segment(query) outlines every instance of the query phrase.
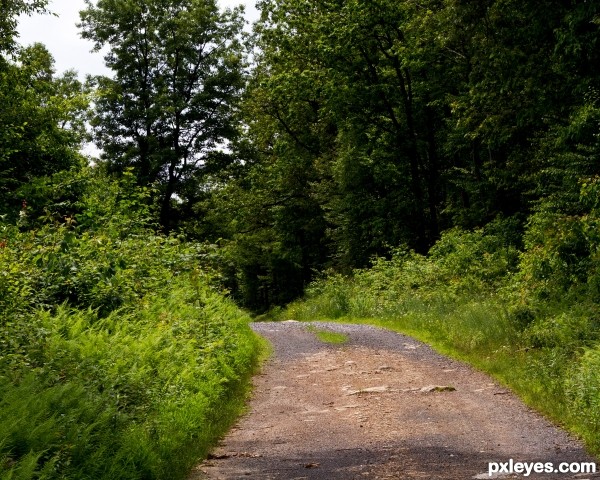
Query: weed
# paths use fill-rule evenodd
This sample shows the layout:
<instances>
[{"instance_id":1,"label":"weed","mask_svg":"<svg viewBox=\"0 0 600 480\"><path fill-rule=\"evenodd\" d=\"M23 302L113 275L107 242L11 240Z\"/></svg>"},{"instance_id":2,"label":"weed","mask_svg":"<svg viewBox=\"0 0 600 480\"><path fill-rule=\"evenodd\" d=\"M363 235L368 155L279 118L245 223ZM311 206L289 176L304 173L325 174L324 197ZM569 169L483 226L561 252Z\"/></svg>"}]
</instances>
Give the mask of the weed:
<instances>
[{"instance_id":1,"label":"weed","mask_svg":"<svg viewBox=\"0 0 600 480\"><path fill-rule=\"evenodd\" d=\"M319 340L325 343L334 344L342 344L347 343L348 339L347 335L341 333L323 329L318 328L313 325L309 325L307 328L308 331L315 334Z\"/></svg>"}]
</instances>

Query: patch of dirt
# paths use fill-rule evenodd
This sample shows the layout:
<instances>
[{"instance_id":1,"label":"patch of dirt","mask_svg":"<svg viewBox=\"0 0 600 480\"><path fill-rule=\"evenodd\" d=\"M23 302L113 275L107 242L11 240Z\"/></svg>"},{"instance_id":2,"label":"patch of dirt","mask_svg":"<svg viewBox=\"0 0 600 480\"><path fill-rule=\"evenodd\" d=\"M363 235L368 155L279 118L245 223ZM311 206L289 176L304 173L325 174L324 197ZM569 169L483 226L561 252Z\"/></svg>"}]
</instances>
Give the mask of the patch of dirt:
<instances>
[{"instance_id":1,"label":"patch of dirt","mask_svg":"<svg viewBox=\"0 0 600 480\"><path fill-rule=\"evenodd\" d=\"M253 324L253 329L273 342L275 354L255 380L254 396L247 415L241 419L207 461L198 466L189 479L324 479L455 479L488 478L488 462L564 462L594 461L577 442L523 405L518 399L483 374L463 364L438 355L427 346L408 337L370 326L317 323L318 327L346 334L350 340L346 345L334 346L321 343L301 322ZM528 478L592 480L600 475L532 474ZM523 478L503 475L491 478Z\"/></svg>"}]
</instances>

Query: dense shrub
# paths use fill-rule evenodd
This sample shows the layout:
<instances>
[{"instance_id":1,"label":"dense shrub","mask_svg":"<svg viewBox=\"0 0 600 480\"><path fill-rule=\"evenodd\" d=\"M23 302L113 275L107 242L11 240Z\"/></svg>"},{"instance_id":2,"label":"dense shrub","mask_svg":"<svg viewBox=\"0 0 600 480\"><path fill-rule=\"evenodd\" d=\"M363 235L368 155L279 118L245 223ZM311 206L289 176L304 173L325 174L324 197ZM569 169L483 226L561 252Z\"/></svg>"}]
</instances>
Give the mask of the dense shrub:
<instances>
[{"instance_id":1,"label":"dense shrub","mask_svg":"<svg viewBox=\"0 0 600 480\"><path fill-rule=\"evenodd\" d=\"M417 304L453 306L457 299L477 298L484 293L488 294L506 283L508 276L515 270L518 263L518 250L500 235L482 230L468 231L454 229L444 233L427 256L402 249L393 250L390 258L379 257L373 260L371 268L356 270L351 278L333 273L325 275L313 283L306 291L308 302L293 304L288 308L293 312L296 305L310 309L310 313L292 313L304 317L317 317L338 318L345 315L362 317L375 316L391 316L415 310Z\"/></svg>"},{"instance_id":2,"label":"dense shrub","mask_svg":"<svg viewBox=\"0 0 600 480\"><path fill-rule=\"evenodd\" d=\"M0 479L181 479L229 424L241 406L243 388L256 360L257 342L248 325L249 319L211 285L211 272L200 263L206 249L177 238L158 235L148 225L146 193L135 189L127 177L120 185L100 177L91 182L74 218L42 225L35 219L15 225L0 224Z\"/></svg>"}]
</instances>

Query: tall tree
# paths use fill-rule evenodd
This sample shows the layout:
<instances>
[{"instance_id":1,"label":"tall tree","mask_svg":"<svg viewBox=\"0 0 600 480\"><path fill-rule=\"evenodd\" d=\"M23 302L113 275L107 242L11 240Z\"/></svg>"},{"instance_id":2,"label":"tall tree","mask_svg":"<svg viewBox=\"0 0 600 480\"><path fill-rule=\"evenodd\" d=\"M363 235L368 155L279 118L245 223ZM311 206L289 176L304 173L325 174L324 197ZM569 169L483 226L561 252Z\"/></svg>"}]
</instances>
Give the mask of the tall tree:
<instances>
[{"instance_id":1,"label":"tall tree","mask_svg":"<svg viewBox=\"0 0 600 480\"><path fill-rule=\"evenodd\" d=\"M367 2L353 0L314 3L308 0L266 0L259 3L263 16L256 30L260 53L257 80L252 87L258 119L250 127L272 132L271 157L277 157L285 144L285 155L278 161L289 162L291 149L297 153L296 157L310 157L321 175L318 182L312 181L312 189L322 205L330 225L327 236L334 246L338 265L348 267L366 265L372 255L386 252L387 245L404 242L421 251L426 251L438 233L441 201L440 174L443 161L438 138L443 127L445 93L452 84L452 77L442 75L434 44L428 43L420 23L427 15L428 9L413 2L382 0Z\"/></svg>"},{"instance_id":2,"label":"tall tree","mask_svg":"<svg viewBox=\"0 0 600 480\"><path fill-rule=\"evenodd\" d=\"M15 39L18 35L17 30L18 16L24 14L40 13L45 11L48 0L3 0L0 4L0 54L13 53L17 50L16 40Z\"/></svg>"},{"instance_id":3,"label":"tall tree","mask_svg":"<svg viewBox=\"0 0 600 480\"><path fill-rule=\"evenodd\" d=\"M450 110L447 120L450 127L449 135L444 140L444 149L453 155L454 170L448 172L447 210L453 222L469 227L484 224L500 212L506 216L526 213L529 207L532 174L537 167L534 160L538 139L556 120L567 117L572 99L564 79L552 61L556 40L555 35L565 13L571 8L567 2L539 1L510 2L491 0L444 0L443 6L434 17L435 42L449 59L448 75L457 77L456 89L448 91Z\"/></svg>"},{"instance_id":4,"label":"tall tree","mask_svg":"<svg viewBox=\"0 0 600 480\"><path fill-rule=\"evenodd\" d=\"M85 120L88 103L87 91L72 71L57 76L54 71L53 58L43 45L35 44L14 52L16 62L5 58L0 71L0 203L0 212L5 213L16 213L23 199L18 189L36 178L81 166L83 161L79 150L85 137Z\"/></svg>"},{"instance_id":5,"label":"tall tree","mask_svg":"<svg viewBox=\"0 0 600 480\"><path fill-rule=\"evenodd\" d=\"M198 190L204 171L220 167L227 157L222 150L237 133L234 117L235 106L243 84L243 61L238 37L243 26L239 10L220 12L215 0L100 0L96 3L86 0L87 8L81 12L83 37L94 41L98 50L108 46L109 52L105 57L106 65L114 71L114 78L101 77L97 79L96 115L92 122L98 145L103 151L102 159L117 171L132 165L141 185L157 184L161 195L160 223L167 229L171 226L174 195L185 201L185 196Z\"/></svg>"}]
</instances>

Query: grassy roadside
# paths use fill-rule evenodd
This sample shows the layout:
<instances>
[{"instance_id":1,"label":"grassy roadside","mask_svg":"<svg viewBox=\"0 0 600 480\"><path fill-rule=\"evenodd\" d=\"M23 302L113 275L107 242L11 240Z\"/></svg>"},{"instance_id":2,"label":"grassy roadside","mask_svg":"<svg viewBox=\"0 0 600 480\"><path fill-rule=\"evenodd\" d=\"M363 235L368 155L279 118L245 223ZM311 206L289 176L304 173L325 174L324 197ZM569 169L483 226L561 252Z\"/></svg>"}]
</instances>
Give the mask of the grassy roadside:
<instances>
[{"instance_id":1,"label":"grassy roadside","mask_svg":"<svg viewBox=\"0 0 600 480\"><path fill-rule=\"evenodd\" d=\"M125 202L116 214L108 212L104 221L79 230L66 225L44 225L28 231L0 223L3 245L0 250L0 480L183 480L243 411L252 376L268 348L249 326L251 318L221 293L212 281L214 272L201 264L204 248L172 236L157 235L138 221Z\"/></svg>"},{"instance_id":2,"label":"grassy roadside","mask_svg":"<svg viewBox=\"0 0 600 480\"><path fill-rule=\"evenodd\" d=\"M247 316L217 294L207 294L204 299L208 317L203 318L189 298L189 285L182 278L165 297L152 299L138 311L126 313L121 311L100 320L95 313L60 309L54 314L40 312L32 334L45 336L33 342L28 356L34 363L27 373L15 368L0 377L0 479L185 479L190 470L211 448L244 410L251 380L266 349L262 341L249 329Z\"/></svg>"}]
</instances>

